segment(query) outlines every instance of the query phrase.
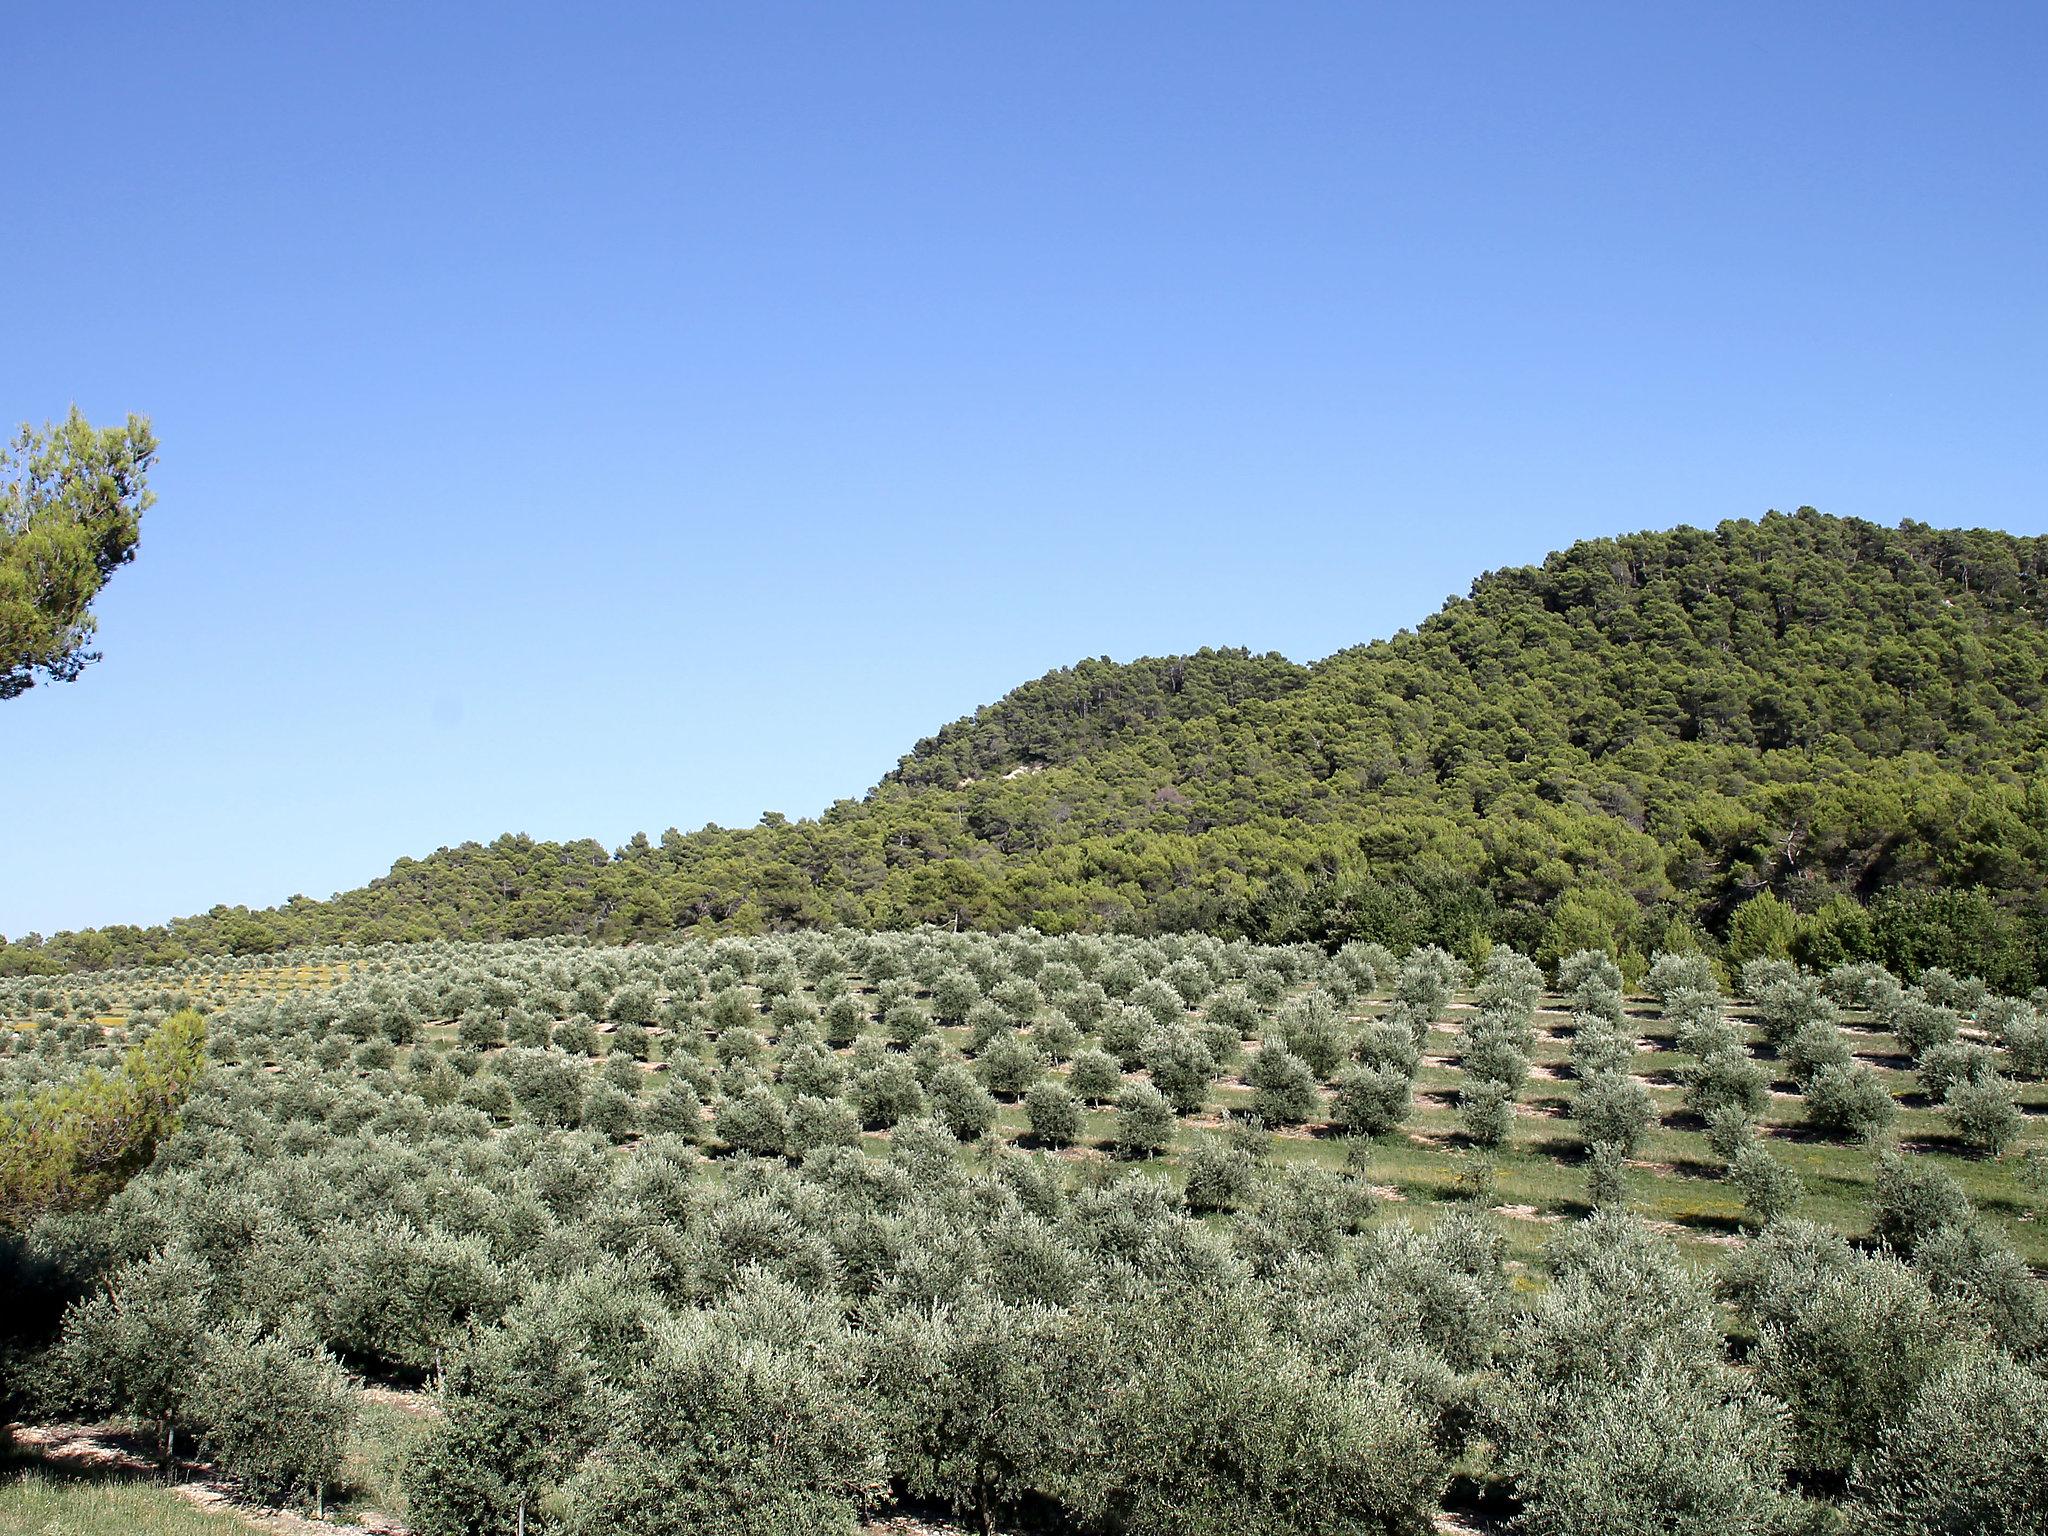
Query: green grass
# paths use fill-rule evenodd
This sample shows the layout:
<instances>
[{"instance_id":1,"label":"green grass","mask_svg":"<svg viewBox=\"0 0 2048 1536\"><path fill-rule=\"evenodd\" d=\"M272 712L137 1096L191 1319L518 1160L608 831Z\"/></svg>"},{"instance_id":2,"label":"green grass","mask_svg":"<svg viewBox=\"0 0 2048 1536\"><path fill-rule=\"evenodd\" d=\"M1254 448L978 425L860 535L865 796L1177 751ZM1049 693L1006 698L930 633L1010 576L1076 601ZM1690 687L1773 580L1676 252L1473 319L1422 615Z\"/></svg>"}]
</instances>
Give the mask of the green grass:
<instances>
[{"instance_id":1,"label":"green grass","mask_svg":"<svg viewBox=\"0 0 2048 1536\"><path fill-rule=\"evenodd\" d=\"M370 1510L402 1519L406 1511L398 1473L407 1453L429 1427L429 1420L369 1396L362 1403L338 1488L329 1509L329 1518L347 1520Z\"/></svg>"},{"instance_id":2,"label":"green grass","mask_svg":"<svg viewBox=\"0 0 2048 1536\"><path fill-rule=\"evenodd\" d=\"M1653 1005L1636 999L1628 1025L1652 1047L1638 1051L1630 1069L1649 1084L1659 1117L1624 1177L1631 1210L1663 1226L1686 1257L1711 1267L1723 1263L1744 1238L1742 1203L1684 1107L1681 1072L1694 1058L1676 1050ZM1539 1276L1543 1271L1542 1250L1560 1222L1587 1214L1583 1138L1565 1113L1575 1088L1568 1074L1559 1080L1532 1075L1518 1097L1519 1111L1508 1144L1490 1154L1510 1265ZM1453 1184L1466 1160L1455 1102L1464 1075L1455 1064L1462 1040L1453 1019L1431 1030L1416 1083L1415 1105L1399 1130L1369 1143L1368 1181L1394 1193L1382 1209L1386 1217L1427 1225L1455 1198ZM1894 1130L1901 1141L1951 1175L2037 1271L2048 1267L2048 1227L2013 1175L2011 1162L1974 1157L1954 1142L1939 1111L1916 1103L1917 1080L1896 1041L1875 1031L1851 1036L1858 1055L1872 1064L1902 1107ZM1819 1139L1802 1128L1803 1100L1775 1098L1764 1118L1767 1146L1806 1183L1798 1214L1855 1236L1868 1231L1876 1154L1867 1146ZM1273 1160L1341 1168L1350 1152L1345 1140L1334 1135L1293 1132L1272 1138ZM1569 1019L1554 999L1545 999L1550 1011L1538 1016L1531 1064L1560 1071L1569 1064ZM2020 1105L2033 1110L2025 1140L2041 1142L2048 1083L2016 1083ZM1092 1110L1084 1116L1084 1149L1100 1154L1109 1144L1115 1116ZM1251 1090L1223 1082L1212 1090L1209 1110L1244 1110ZM1195 1132L1183 1124L1170 1151L1147 1170L1179 1181L1178 1151ZM998 1136L1015 1141L1026 1129L1020 1106L1005 1103L997 1116ZM1773 1069L1756 1030L1746 1029L1748 1046ZM957 1050L965 1043L965 1030L940 1031ZM1853 1011L1843 1018L1852 1031L1868 1027ZM1377 1015L1385 1005L1366 1004L1355 1017ZM1742 1024L1747 1010L1735 1003L1730 1015Z\"/></svg>"},{"instance_id":3,"label":"green grass","mask_svg":"<svg viewBox=\"0 0 2048 1536\"><path fill-rule=\"evenodd\" d=\"M0 1472L0 1536L247 1536L252 1526L230 1515L199 1510L173 1489L154 1482L109 1480L29 1470L17 1473Z\"/></svg>"}]
</instances>

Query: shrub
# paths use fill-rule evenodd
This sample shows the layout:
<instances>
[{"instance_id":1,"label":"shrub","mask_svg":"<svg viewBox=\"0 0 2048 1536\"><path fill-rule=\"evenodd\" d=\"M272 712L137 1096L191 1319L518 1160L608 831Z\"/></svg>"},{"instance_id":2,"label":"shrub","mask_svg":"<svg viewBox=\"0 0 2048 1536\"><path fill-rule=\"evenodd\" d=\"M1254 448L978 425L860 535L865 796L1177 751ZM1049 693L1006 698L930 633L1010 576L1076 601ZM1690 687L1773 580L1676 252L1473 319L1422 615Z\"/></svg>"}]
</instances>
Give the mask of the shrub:
<instances>
[{"instance_id":1,"label":"shrub","mask_svg":"<svg viewBox=\"0 0 2048 1536\"><path fill-rule=\"evenodd\" d=\"M488 1051L505 1043L505 1031L503 1021L496 1015L473 1010L464 1014L458 1023L458 1041L463 1048L478 1052Z\"/></svg>"},{"instance_id":2,"label":"shrub","mask_svg":"<svg viewBox=\"0 0 2048 1536\"><path fill-rule=\"evenodd\" d=\"M1583 1081L1572 1101L1571 1113L1589 1143L1610 1142L1620 1147L1623 1157L1632 1156L1655 1119L1654 1104L1648 1090L1642 1084L1617 1073L1603 1073Z\"/></svg>"},{"instance_id":3,"label":"shrub","mask_svg":"<svg viewBox=\"0 0 2048 1536\"><path fill-rule=\"evenodd\" d=\"M1172 1139L1175 1120L1172 1105L1160 1091L1147 1083L1135 1082L1126 1085L1118 1096L1114 1141L1118 1155L1127 1158L1148 1158L1166 1147Z\"/></svg>"},{"instance_id":4,"label":"shrub","mask_svg":"<svg viewBox=\"0 0 2048 1536\"><path fill-rule=\"evenodd\" d=\"M1083 1126L1081 1107L1070 1090L1055 1079L1047 1078L1035 1083L1024 1095L1023 1106L1031 1139L1042 1145L1055 1148L1071 1146L1080 1139Z\"/></svg>"},{"instance_id":5,"label":"shrub","mask_svg":"<svg viewBox=\"0 0 2048 1536\"><path fill-rule=\"evenodd\" d=\"M1156 1026L1154 1020L1141 1010L1125 1005L1115 1005L1106 1011L1098 1029L1098 1037L1102 1049L1117 1059L1122 1070L1137 1070L1142 1063L1142 1048Z\"/></svg>"},{"instance_id":6,"label":"shrub","mask_svg":"<svg viewBox=\"0 0 2048 1536\"><path fill-rule=\"evenodd\" d=\"M1468 1083L1459 1094L1459 1113L1465 1135L1476 1145L1489 1148L1500 1147L1508 1138L1512 1127L1514 1098L1513 1091L1504 1083L1482 1080Z\"/></svg>"},{"instance_id":7,"label":"shrub","mask_svg":"<svg viewBox=\"0 0 2048 1536\"><path fill-rule=\"evenodd\" d=\"M1392 954L1380 945L1353 940L1341 946L1334 958L1338 967L1359 992L1370 992L1377 986L1382 975L1390 975L1396 963Z\"/></svg>"},{"instance_id":8,"label":"shrub","mask_svg":"<svg viewBox=\"0 0 2048 1536\"><path fill-rule=\"evenodd\" d=\"M724 1029L713 1042L713 1055L721 1066L758 1065L768 1054L768 1044L756 1030L743 1024Z\"/></svg>"},{"instance_id":9,"label":"shrub","mask_svg":"<svg viewBox=\"0 0 2048 1536\"><path fill-rule=\"evenodd\" d=\"M1823 981L1823 990L1837 1003L1846 1007L1869 1009L1877 1005L1880 999L1899 992L1899 983L1885 967L1873 961L1839 963L1829 970Z\"/></svg>"},{"instance_id":10,"label":"shrub","mask_svg":"<svg viewBox=\"0 0 2048 1536\"><path fill-rule=\"evenodd\" d=\"M191 1411L202 1427L201 1440L205 1453L256 1499L276 1505L310 1496L317 1502L339 1475L356 1415L357 1395L334 1359L316 1345L292 1342L247 1331L216 1333L207 1339L192 1388Z\"/></svg>"},{"instance_id":11,"label":"shrub","mask_svg":"<svg viewBox=\"0 0 2048 1536\"><path fill-rule=\"evenodd\" d=\"M1377 1197L1363 1181L1339 1177L1323 1170L1294 1165L1277 1165L1255 1176L1239 1220L1230 1228L1233 1245L1259 1275L1270 1277L1295 1261L1327 1261L1337 1258L1343 1236L1363 1230Z\"/></svg>"},{"instance_id":12,"label":"shrub","mask_svg":"<svg viewBox=\"0 0 2048 1536\"><path fill-rule=\"evenodd\" d=\"M1090 1104L1099 1105L1112 1099L1121 1088L1123 1080L1122 1069L1114 1057L1100 1050L1084 1049L1076 1053L1069 1071L1068 1085L1075 1094Z\"/></svg>"},{"instance_id":13,"label":"shrub","mask_svg":"<svg viewBox=\"0 0 2048 1536\"><path fill-rule=\"evenodd\" d=\"M1875 1071L1863 1062L1847 1067L1823 1067L1806 1087L1805 1096L1805 1123L1826 1134L1875 1141L1888 1129L1896 1117L1897 1105Z\"/></svg>"},{"instance_id":14,"label":"shrub","mask_svg":"<svg viewBox=\"0 0 2048 1536\"><path fill-rule=\"evenodd\" d=\"M518 1530L539 1498L588 1447L590 1416L586 1411L589 1365L555 1307L539 1307L511 1315L503 1327L478 1333L450 1362L440 1394L442 1413L405 1457L400 1470L408 1527L419 1536L474 1536L475 1532Z\"/></svg>"},{"instance_id":15,"label":"shrub","mask_svg":"<svg viewBox=\"0 0 2048 1536\"><path fill-rule=\"evenodd\" d=\"M998 983L989 993L989 1000L1003 1011L1013 1026L1022 1027L1031 1023L1044 1005L1043 994L1034 982L1023 976L1015 976Z\"/></svg>"},{"instance_id":16,"label":"shrub","mask_svg":"<svg viewBox=\"0 0 2048 1536\"><path fill-rule=\"evenodd\" d=\"M1168 966L1160 975L1160 981L1173 989L1188 1008L1194 1008L1208 997L1214 986L1214 980L1206 966L1192 959L1181 959Z\"/></svg>"},{"instance_id":17,"label":"shrub","mask_svg":"<svg viewBox=\"0 0 2048 1536\"><path fill-rule=\"evenodd\" d=\"M1948 1091L1942 1109L1952 1131L1965 1145L1981 1155L1998 1156L2009 1150L2018 1140L2025 1124L2010 1086L2003 1078L1995 1076L1959 1082Z\"/></svg>"},{"instance_id":18,"label":"shrub","mask_svg":"<svg viewBox=\"0 0 2048 1536\"><path fill-rule=\"evenodd\" d=\"M806 1095L819 1098L833 1098L840 1094L845 1084L845 1073L836 1056L816 1044L798 1045L785 1056L780 1082L791 1095Z\"/></svg>"},{"instance_id":19,"label":"shrub","mask_svg":"<svg viewBox=\"0 0 2048 1536\"><path fill-rule=\"evenodd\" d=\"M565 1126L576 1124L582 1108L582 1074L570 1060L558 1053L514 1048L497 1057L494 1066L516 1102L519 1114L538 1125Z\"/></svg>"},{"instance_id":20,"label":"shrub","mask_svg":"<svg viewBox=\"0 0 2048 1536\"><path fill-rule=\"evenodd\" d=\"M1873 1185L1873 1233L1907 1256L1929 1237L1942 1229L1971 1223L1974 1214L1967 1196L1953 1178L1922 1158L1888 1152L1879 1157Z\"/></svg>"},{"instance_id":21,"label":"shrub","mask_svg":"<svg viewBox=\"0 0 2048 1536\"><path fill-rule=\"evenodd\" d=\"M1082 1046L1083 1038L1078 1027L1064 1014L1054 1013L1044 1017L1032 1028L1029 1038L1031 1044L1050 1062L1057 1063L1068 1061Z\"/></svg>"},{"instance_id":22,"label":"shrub","mask_svg":"<svg viewBox=\"0 0 2048 1536\"><path fill-rule=\"evenodd\" d=\"M1216 1068L1212 1055L1193 1032L1183 1025L1175 1024L1155 1031L1145 1046L1143 1060L1152 1082L1165 1094L1178 1114L1187 1115L1197 1112L1207 1100Z\"/></svg>"},{"instance_id":23,"label":"shrub","mask_svg":"<svg viewBox=\"0 0 2048 1536\"><path fill-rule=\"evenodd\" d=\"M1760 1228L1789 1216L1797 1206L1804 1192L1803 1182L1795 1172L1754 1141L1737 1152L1729 1167L1728 1178L1740 1193L1751 1225Z\"/></svg>"},{"instance_id":24,"label":"shrub","mask_svg":"<svg viewBox=\"0 0 2048 1536\"><path fill-rule=\"evenodd\" d=\"M1298 1125L1316 1119L1322 1108L1315 1077L1308 1065L1273 1038L1264 1041L1251 1063L1246 1078L1254 1090L1250 1113L1256 1118L1270 1125Z\"/></svg>"},{"instance_id":25,"label":"shrub","mask_svg":"<svg viewBox=\"0 0 2048 1536\"><path fill-rule=\"evenodd\" d=\"M1409 1077L1396 1069L1361 1066L1350 1067L1337 1076L1331 1121L1347 1134L1373 1136L1382 1135L1398 1126L1409 1113L1412 1085Z\"/></svg>"},{"instance_id":26,"label":"shrub","mask_svg":"<svg viewBox=\"0 0 2048 1536\"><path fill-rule=\"evenodd\" d=\"M723 1101L716 1112L715 1129L720 1140L736 1150L763 1156L783 1156L788 1145L788 1120L781 1100L769 1087L756 1085L737 1098Z\"/></svg>"},{"instance_id":27,"label":"shrub","mask_svg":"<svg viewBox=\"0 0 2048 1536\"><path fill-rule=\"evenodd\" d=\"M1977 977L1962 978L1942 967L1930 967L1922 970L1915 982L1929 1000L1939 1006L1951 1009L1965 1016L1975 1016L1986 1003L1988 992L1987 984Z\"/></svg>"},{"instance_id":28,"label":"shrub","mask_svg":"<svg viewBox=\"0 0 2048 1536\"><path fill-rule=\"evenodd\" d=\"M1496 1200L1498 1192L1498 1167L1493 1158L1483 1151L1472 1151L1457 1161L1449 1191L1451 1199L1489 1207Z\"/></svg>"}]
</instances>

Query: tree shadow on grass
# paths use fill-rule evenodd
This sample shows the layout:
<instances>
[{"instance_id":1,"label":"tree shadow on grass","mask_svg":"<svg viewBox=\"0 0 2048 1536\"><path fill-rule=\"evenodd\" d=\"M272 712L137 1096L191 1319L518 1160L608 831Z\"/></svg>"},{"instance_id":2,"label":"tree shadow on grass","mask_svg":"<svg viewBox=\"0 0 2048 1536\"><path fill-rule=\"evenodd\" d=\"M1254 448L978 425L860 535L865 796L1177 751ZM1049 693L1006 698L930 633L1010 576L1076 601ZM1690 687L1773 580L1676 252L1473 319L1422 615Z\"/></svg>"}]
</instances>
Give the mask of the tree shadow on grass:
<instances>
[{"instance_id":1,"label":"tree shadow on grass","mask_svg":"<svg viewBox=\"0 0 2048 1536\"><path fill-rule=\"evenodd\" d=\"M79 1483L165 1483L165 1470L156 1460L154 1443L146 1436L117 1425L93 1425L16 1425L0 1458L0 1481L12 1481L32 1471L52 1480ZM173 1468L172 1480L202 1469L181 1460Z\"/></svg>"},{"instance_id":2,"label":"tree shadow on grass","mask_svg":"<svg viewBox=\"0 0 2048 1536\"><path fill-rule=\"evenodd\" d=\"M1676 1214L1671 1218L1675 1224L1690 1230L1722 1236L1742 1235L1746 1230L1744 1221L1739 1217L1707 1212L1685 1212Z\"/></svg>"},{"instance_id":3,"label":"tree shadow on grass","mask_svg":"<svg viewBox=\"0 0 2048 1536\"><path fill-rule=\"evenodd\" d=\"M1678 1158L1671 1161L1670 1166L1674 1175L1685 1178L1719 1181L1725 1173L1721 1164L1694 1158Z\"/></svg>"}]
</instances>

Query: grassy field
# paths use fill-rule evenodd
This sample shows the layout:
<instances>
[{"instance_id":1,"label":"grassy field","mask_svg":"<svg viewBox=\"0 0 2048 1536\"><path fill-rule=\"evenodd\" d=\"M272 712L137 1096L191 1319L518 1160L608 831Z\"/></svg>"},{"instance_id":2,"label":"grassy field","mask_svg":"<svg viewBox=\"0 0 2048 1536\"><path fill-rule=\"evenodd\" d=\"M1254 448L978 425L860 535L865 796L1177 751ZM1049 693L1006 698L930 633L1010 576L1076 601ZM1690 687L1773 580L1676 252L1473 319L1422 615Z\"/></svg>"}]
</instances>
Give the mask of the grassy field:
<instances>
[{"instance_id":1,"label":"grassy field","mask_svg":"<svg viewBox=\"0 0 2048 1536\"><path fill-rule=\"evenodd\" d=\"M1513 1262L1540 1276L1542 1248L1555 1224L1587 1215L1584 1139L1568 1115L1570 1017L1554 1005L1539 1013L1531 1061L1534 1074L1518 1096L1514 1128L1507 1145L1482 1155L1467 1147L1460 1132L1456 1098L1463 1083L1456 1018L1473 1006L1463 997L1427 1040L1413 1109L1399 1130L1356 1146L1341 1137L1306 1129L1273 1136L1273 1160L1340 1168L1363 1150L1370 1181L1387 1195L1386 1215L1425 1224L1458 1195L1459 1174L1477 1159L1490 1166L1495 1186L1489 1205L1503 1222ZM1705 1141L1704 1128L1686 1111L1679 1070L1691 1061L1665 1033L1652 1000L1631 999L1630 1027L1642 1038L1631 1072L1650 1088L1659 1117L1625 1177L1630 1208L1665 1229L1689 1259L1716 1267L1743 1241L1743 1203ZM2048 1272L2048 1221L2013 1172L2020 1150L2048 1143L2048 1083L2015 1084L2030 1127L2021 1148L2003 1160L1972 1156L1951 1136L1939 1111L1921 1103L1910 1062L1897 1042L1853 1013L1844 1015L1858 1059L1872 1065L1900 1105L1897 1138L1956 1178L1982 1212L1995 1219L2034 1269ZM1876 1152L1858 1143L1821 1139L1801 1126L1802 1104L1791 1081L1774 1075L1774 1098L1761 1126L1771 1151L1800 1175L1806 1190L1798 1214L1853 1235L1868 1230ZM1213 1092L1215 1111L1241 1110L1253 1098L1251 1089L1228 1077ZM1090 1148L1107 1147L1114 1116L1097 1112L1085 1117ZM1016 1139L1026 1131L1021 1108L1007 1104L998 1120L999 1132ZM1752 1053L1776 1068L1758 1030L1744 1029ZM1170 1155L1151 1166L1160 1176L1179 1182L1179 1163ZM1747 1012L1737 1003L1729 1012L1740 1023ZM1354 1017L1367 1018L1382 1010L1366 1006Z\"/></svg>"},{"instance_id":2,"label":"grassy field","mask_svg":"<svg viewBox=\"0 0 2048 1536\"><path fill-rule=\"evenodd\" d=\"M237 1515L200 1509L174 1488L150 1481L132 1481L32 1468L0 1472L0 1536L244 1536L255 1527Z\"/></svg>"}]
</instances>

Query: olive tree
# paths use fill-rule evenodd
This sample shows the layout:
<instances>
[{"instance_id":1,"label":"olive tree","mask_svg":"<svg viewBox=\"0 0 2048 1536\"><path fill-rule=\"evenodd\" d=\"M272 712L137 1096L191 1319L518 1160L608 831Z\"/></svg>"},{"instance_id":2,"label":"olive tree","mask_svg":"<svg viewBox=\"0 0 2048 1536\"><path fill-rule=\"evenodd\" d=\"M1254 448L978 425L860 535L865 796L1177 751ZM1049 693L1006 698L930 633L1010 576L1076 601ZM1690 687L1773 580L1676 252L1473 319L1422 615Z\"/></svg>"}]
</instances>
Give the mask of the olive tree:
<instances>
[{"instance_id":1,"label":"olive tree","mask_svg":"<svg viewBox=\"0 0 2048 1536\"><path fill-rule=\"evenodd\" d=\"M1254 1117L1272 1125L1298 1125L1316 1119L1322 1107L1313 1070L1276 1038L1267 1038L1253 1058L1245 1077L1254 1090L1251 1112Z\"/></svg>"},{"instance_id":2,"label":"olive tree","mask_svg":"<svg viewBox=\"0 0 2048 1536\"><path fill-rule=\"evenodd\" d=\"M1052 1078L1046 1078L1033 1085L1024 1096L1023 1106L1031 1138L1041 1145L1057 1149L1072 1145L1080 1139L1083 1124L1080 1106L1067 1086Z\"/></svg>"},{"instance_id":3,"label":"olive tree","mask_svg":"<svg viewBox=\"0 0 2048 1536\"><path fill-rule=\"evenodd\" d=\"M1358 1065L1346 1069L1336 1077L1331 1122L1350 1135L1380 1136L1398 1126L1410 1110L1413 1083L1407 1074L1395 1068Z\"/></svg>"},{"instance_id":4,"label":"olive tree","mask_svg":"<svg viewBox=\"0 0 2048 1536\"><path fill-rule=\"evenodd\" d=\"M1942 1536L1967 1530L1977 1536L2032 1536L2048 1526L2048 1381L2004 1355L1972 1352L1934 1373L1876 1434L1874 1446L1855 1467L1847 1493L1853 1529L1892 1536Z\"/></svg>"},{"instance_id":5,"label":"olive tree","mask_svg":"<svg viewBox=\"0 0 2048 1536\"><path fill-rule=\"evenodd\" d=\"M190 1401L204 1452L260 1501L276 1504L309 1497L318 1511L341 1469L356 1416L358 1395L335 1360L317 1345L263 1335L245 1327L211 1334L204 1343Z\"/></svg>"},{"instance_id":6,"label":"olive tree","mask_svg":"<svg viewBox=\"0 0 2048 1536\"><path fill-rule=\"evenodd\" d=\"M741 1337L713 1317L696 1315L663 1324L653 1339L645 1368L619 1405L599 1453L572 1479L569 1536L668 1536L683 1530L698 1536L854 1536L860 1513L886 1489L886 1471L876 1427L853 1393L803 1354Z\"/></svg>"}]
</instances>

